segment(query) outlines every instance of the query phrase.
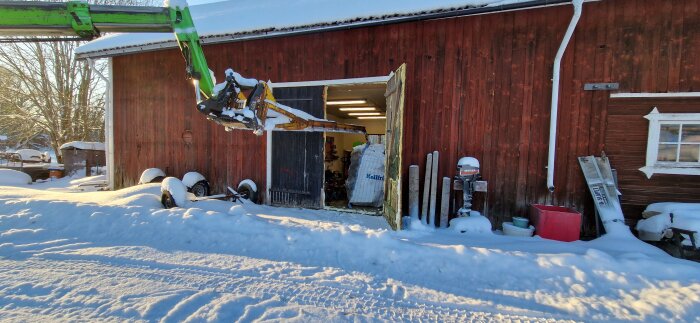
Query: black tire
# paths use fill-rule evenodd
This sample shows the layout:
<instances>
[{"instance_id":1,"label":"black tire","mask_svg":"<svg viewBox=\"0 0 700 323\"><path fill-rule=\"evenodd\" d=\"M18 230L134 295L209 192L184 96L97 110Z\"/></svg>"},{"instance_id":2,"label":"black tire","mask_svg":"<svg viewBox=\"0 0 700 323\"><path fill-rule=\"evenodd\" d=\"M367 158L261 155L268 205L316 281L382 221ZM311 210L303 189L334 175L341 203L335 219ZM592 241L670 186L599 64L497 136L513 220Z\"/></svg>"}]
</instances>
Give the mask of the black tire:
<instances>
[{"instance_id":1,"label":"black tire","mask_svg":"<svg viewBox=\"0 0 700 323\"><path fill-rule=\"evenodd\" d=\"M162 176L157 176L153 178L149 183L161 183L164 179L166 177Z\"/></svg>"},{"instance_id":2,"label":"black tire","mask_svg":"<svg viewBox=\"0 0 700 323\"><path fill-rule=\"evenodd\" d=\"M258 192L255 190L253 188L250 184L246 183L240 183L238 187L237 192L240 194L242 198L250 200L252 202L257 204L258 196Z\"/></svg>"},{"instance_id":3,"label":"black tire","mask_svg":"<svg viewBox=\"0 0 700 323\"><path fill-rule=\"evenodd\" d=\"M192 187L187 190L192 193L197 197L201 197L208 196L210 195L210 187L207 181L205 180L201 180L193 185Z\"/></svg>"},{"instance_id":4,"label":"black tire","mask_svg":"<svg viewBox=\"0 0 700 323\"><path fill-rule=\"evenodd\" d=\"M173 208L178 206L173 197L171 193L167 191L163 191L161 197L161 202L164 208L168 209Z\"/></svg>"}]
</instances>

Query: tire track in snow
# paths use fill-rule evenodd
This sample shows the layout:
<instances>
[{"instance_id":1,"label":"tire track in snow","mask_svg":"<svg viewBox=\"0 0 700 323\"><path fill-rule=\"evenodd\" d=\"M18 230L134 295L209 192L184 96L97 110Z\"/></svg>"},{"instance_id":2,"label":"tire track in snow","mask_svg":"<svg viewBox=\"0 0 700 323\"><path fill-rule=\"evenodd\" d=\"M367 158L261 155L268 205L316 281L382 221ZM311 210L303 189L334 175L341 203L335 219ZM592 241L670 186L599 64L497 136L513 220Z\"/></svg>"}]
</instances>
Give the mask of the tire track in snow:
<instances>
[{"instance_id":1,"label":"tire track in snow","mask_svg":"<svg viewBox=\"0 0 700 323\"><path fill-rule=\"evenodd\" d=\"M187 299L196 292L189 290L183 290L181 291L177 291L171 292L167 294L156 302L149 304L144 313L143 318L149 321L156 321L160 318L165 316L184 299Z\"/></svg>"},{"instance_id":2,"label":"tire track in snow","mask_svg":"<svg viewBox=\"0 0 700 323\"><path fill-rule=\"evenodd\" d=\"M193 314L197 312L197 310L208 304L219 295L211 290L203 290L182 300L173 307L160 321L161 323L178 322L184 321Z\"/></svg>"},{"instance_id":3,"label":"tire track in snow","mask_svg":"<svg viewBox=\"0 0 700 323\"><path fill-rule=\"evenodd\" d=\"M177 303L170 309L162 308L157 312L166 313L163 322L183 320L214 300L217 295L228 294L243 295L262 300L278 299L282 304L292 304L330 309L349 317L359 316L367 318L393 321L420 320L456 322L469 321L513 320L530 321L554 321L560 318L548 313L539 313L532 311L526 315L487 312L480 309L469 309L458 307L445 306L414 300L406 300L366 290L359 290L298 281L275 277L242 275L234 271L200 267L173 265L150 261L88 255L51 253L46 253L27 261L37 262L36 266L50 266L52 271L74 273L83 271L91 267L101 275L125 280L132 279L154 282L166 283L172 287L186 288L196 292L184 294L178 303L174 298L169 304ZM152 311L147 319L153 319L159 317ZM264 315L265 311L253 311Z\"/></svg>"}]
</instances>

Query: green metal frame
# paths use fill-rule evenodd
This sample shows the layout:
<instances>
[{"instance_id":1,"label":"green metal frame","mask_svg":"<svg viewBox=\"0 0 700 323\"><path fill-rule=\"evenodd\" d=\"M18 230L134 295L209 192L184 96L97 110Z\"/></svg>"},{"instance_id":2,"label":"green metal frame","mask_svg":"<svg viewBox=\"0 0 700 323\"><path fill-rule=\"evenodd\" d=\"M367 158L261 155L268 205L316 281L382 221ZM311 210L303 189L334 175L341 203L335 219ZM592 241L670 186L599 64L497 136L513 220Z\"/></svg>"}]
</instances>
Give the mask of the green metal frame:
<instances>
[{"instance_id":1,"label":"green metal frame","mask_svg":"<svg viewBox=\"0 0 700 323\"><path fill-rule=\"evenodd\" d=\"M170 8L170 21L174 30L180 49L187 63L187 70L188 76L199 81L199 90L205 98L209 98L213 96L214 83L203 52L200 42L199 37L191 17L188 7L182 8Z\"/></svg>"},{"instance_id":2,"label":"green metal frame","mask_svg":"<svg viewBox=\"0 0 700 323\"><path fill-rule=\"evenodd\" d=\"M92 18L90 15L88 4L86 3L76 1L72 1L67 3L67 11L70 16L71 20L71 26L78 35L83 38L91 38L95 37L99 35L92 22Z\"/></svg>"},{"instance_id":3,"label":"green metal frame","mask_svg":"<svg viewBox=\"0 0 700 323\"><path fill-rule=\"evenodd\" d=\"M14 1L0 1L0 35L23 36L43 36L47 35L70 36L77 36L82 39L89 40L99 36L101 32L174 32L180 49L186 61L187 67L186 71L188 77L198 80L198 89L204 98L209 98L215 95L213 92L214 84L201 44L188 7L179 7L173 8L90 5L82 1L71 1L63 3L50 2Z\"/></svg>"}]
</instances>

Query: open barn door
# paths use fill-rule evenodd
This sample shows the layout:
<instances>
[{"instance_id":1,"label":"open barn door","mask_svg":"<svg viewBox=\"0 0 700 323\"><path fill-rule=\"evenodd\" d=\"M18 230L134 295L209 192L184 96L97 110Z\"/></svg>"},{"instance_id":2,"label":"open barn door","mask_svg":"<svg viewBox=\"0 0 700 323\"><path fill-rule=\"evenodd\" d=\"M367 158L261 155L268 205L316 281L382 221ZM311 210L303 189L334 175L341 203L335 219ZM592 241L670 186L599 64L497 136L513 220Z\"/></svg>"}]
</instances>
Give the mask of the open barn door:
<instances>
[{"instance_id":1,"label":"open barn door","mask_svg":"<svg viewBox=\"0 0 700 323\"><path fill-rule=\"evenodd\" d=\"M288 132L272 131L271 168L270 204L280 206L322 208L322 195L324 164L323 157L323 132ZM325 86L305 86L302 87L275 88L273 94L280 103L303 111L319 118L325 118L324 105Z\"/></svg>"},{"instance_id":2,"label":"open barn door","mask_svg":"<svg viewBox=\"0 0 700 323\"><path fill-rule=\"evenodd\" d=\"M386 133L385 152L386 156L385 175L385 196L383 214L390 226L395 230L401 230L401 224L402 206L401 201L401 172L402 168L401 159L402 154L403 122L404 97L405 85L405 74L406 66L404 63L395 71L387 84L385 95L387 103L386 106Z\"/></svg>"}]
</instances>

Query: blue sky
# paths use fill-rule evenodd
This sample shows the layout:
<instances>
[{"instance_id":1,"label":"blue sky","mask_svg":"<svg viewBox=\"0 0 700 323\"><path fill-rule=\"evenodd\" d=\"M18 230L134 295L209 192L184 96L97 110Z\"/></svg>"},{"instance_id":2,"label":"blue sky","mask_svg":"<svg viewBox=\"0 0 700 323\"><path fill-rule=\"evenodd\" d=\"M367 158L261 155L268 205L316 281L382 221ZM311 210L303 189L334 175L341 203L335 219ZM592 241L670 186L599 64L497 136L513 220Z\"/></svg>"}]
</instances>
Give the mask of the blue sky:
<instances>
[{"instance_id":1,"label":"blue sky","mask_svg":"<svg viewBox=\"0 0 700 323\"><path fill-rule=\"evenodd\" d=\"M208 3L224 1L225 0L188 0L188 4L190 5L194 5Z\"/></svg>"}]
</instances>

